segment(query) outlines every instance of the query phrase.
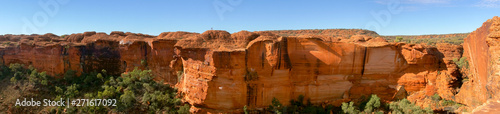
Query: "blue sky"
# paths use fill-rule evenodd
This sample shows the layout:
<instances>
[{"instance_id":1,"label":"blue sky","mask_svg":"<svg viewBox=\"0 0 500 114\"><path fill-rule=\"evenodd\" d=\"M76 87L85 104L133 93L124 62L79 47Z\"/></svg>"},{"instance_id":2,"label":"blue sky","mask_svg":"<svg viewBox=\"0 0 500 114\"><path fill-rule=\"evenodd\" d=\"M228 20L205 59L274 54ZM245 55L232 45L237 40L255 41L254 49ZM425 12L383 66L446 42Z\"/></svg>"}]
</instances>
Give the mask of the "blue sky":
<instances>
[{"instance_id":1,"label":"blue sky","mask_svg":"<svg viewBox=\"0 0 500 114\"><path fill-rule=\"evenodd\" d=\"M374 30L382 35L412 35L458 33L471 32L482 25L484 21L500 14L500 0L311 0L307 1L302 0L169 0L66 0L0 0L0 34L11 34L34 33L40 34L51 33L60 35L90 31L104 32L121 31L157 35L163 32L176 31L201 32L212 29L225 30L232 33L242 30L252 31L294 29L317 29L346 28L367 29Z\"/></svg>"}]
</instances>

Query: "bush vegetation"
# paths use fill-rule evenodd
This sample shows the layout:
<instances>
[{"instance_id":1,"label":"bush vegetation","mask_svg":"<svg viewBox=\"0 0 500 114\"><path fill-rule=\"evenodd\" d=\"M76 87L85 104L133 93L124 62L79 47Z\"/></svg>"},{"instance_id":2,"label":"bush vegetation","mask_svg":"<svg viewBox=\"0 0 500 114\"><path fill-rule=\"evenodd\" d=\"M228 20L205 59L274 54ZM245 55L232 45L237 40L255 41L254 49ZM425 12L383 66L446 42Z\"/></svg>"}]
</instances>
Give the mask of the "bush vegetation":
<instances>
[{"instance_id":1,"label":"bush vegetation","mask_svg":"<svg viewBox=\"0 0 500 114\"><path fill-rule=\"evenodd\" d=\"M376 95L372 94L368 99L365 99L364 95L361 99L362 99L361 104L358 105L360 106L355 106L354 102L344 103L342 103L342 109L343 113L350 114L367 113L371 114L372 112L375 113L383 113L384 108L383 110L382 103L380 102L380 98Z\"/></svg>"},{"instance_id":2,"label":"bush vegetation","mask_svg":"<svg viewBox=\"0 0 500 114\"><path fill-rule=\"evenodd\" d=\"M468 78L467 73L469 70L469 64L467 60L467 57L461 57L460 59L456 58L453 59L454 63L459 67L460 71L460 72L462 75L462 82L464 82L468 81Z\"/></svg>"},{"instance_id":3,"label":"bush vegetation","mask_svg":"<svg viewBox=\"0 0 500 114\"><path fill-rule=\"evenodd\" d=\"M292 113L292 114L299 113L304 114L302 113L309 114L326 114L332 112L335 107L332 105L328 105L324 107L320 106L314 105L308 99L304 104L304 96L300 94L297 100L291 100L290 103L292 105L288 106L283 106L278 99L274 98L273 97L272 103L266 110L269 112L277 114L281 114Z\"/></svg>"},{"instance_id":4,"label":"bush vegetation","mask_svg":"<svg viewBox=\"0 0 500 114\"><path fill-rule=\"evenodd\" d=\"M406 99L401 99L403 100L393 102L389 104L384 104L377 95L372 95L368 97L364 97L360 98L360 103L350 102L346 103L346 102L342 103L341 107L336 107L331 105L323 106L318 106L311 104L309 100L304 104L304 96L300 95L296 100L290 100L290 106L284 106L275 98L273 98L272 103L267 109L267 113L283 114L285 113L298 114L296 113L305 114L328 114L332 113L337 114L337 113L342 114L382 114L390 112L394 114L417 114L434 113L430 106L423 109L421 107L417 106ZM246 113L248 109L244 108Z\"/></svg>"},{"instance_id":5,"label":"bush vegetation","mask_svg":"<svg viewBox=\"0 0 500 114\"><path fill-rule=\"evenodd\" d=\"M462 37L455 37L437 38L422 38L418 39L412 38L396 37L394 38L387 38L385 39L389 42L400 42L416 44L420 44L422 43L433 46L437 46L434 44L441 43L447 43L451 44L460 45L464 42L464 38Z\"/></svg>"},{"instance_id":6,"label":"bush vegetation","mask_svg":"<svg viewBox=\"0 0 500 114\"><path fill-rule=\"evenodd\" d=\"M442 108L449 109L446 111L450 111L452 112L459 108L460 107L464 106L464 105L454 102L456 101L442 99L438 94L433 94L435 95L431 96L432 99L434 104L436 105L436 108ZM449 108L446 108L447 107Z\"/></svg>"},{"instance_id":7,"label":"bush vegetation","mask_svg":"<svg viewBox=\"0 0 500 114\"><path fill-rule=\"evenodd\" d=\"M63 107L49 107L49 113L60 113L64 111L68 113L142 113L146 112L153 113L175 113L184 114L189 113L190 105L182 103L180 97L178 97L176 89L162 83L154 81L150 70L138 70L137 68L131 72L117 76L108 75L105 70L98 72L82 73L82 76L76 76L76 71L69 70L64 74L62 78L54 78L48 75L44 72L39 73L38 71L31 66L26 69L22 64L11 64L9 67L1 66L0 78L3 79L7 78L10 79L11 85L28 85L30 92L24 92L20 97L33 97L43 99L58 99L62 98L77 99L117 99L116 107L112 106L105 106ZM26 107L15 108L21 111L18 112L30 111L34 110L22 110Z\"/></svg>"},{"instance_id":8,"label":"bush vegetation","mask_svg":"<svg viewBox=\"0 0 500 114\"><path fill-rule=\"evenodd\" d=\"M147 67L148 65L147 60L145 59L141 59L141 65Z\"/></svg>"},{"instance_id":9,"label":"bush vegetation","mask_svg":"<svg viewBox=\"0 0 500 114\"><path fill-rule=\"evenodd\" d=\"M249 81L258 80L259 76L258 78L258 75L256 71L247 71L247 74L245 76L245 81Z\"/></svg>"},{"instance_id":10,"label":"bush vegetation","mask_svg":"<svg viewBox=\"0 0 500 114\"><path fill-rule=\"evenodd\" d=\"M459 59L455 58L453 60L456 65L460 68L463 69L461 68L468 69L469 67L469 63L468 65L467 57L463 57Z\"/></svg>"},{"instance_id":11,"label":"bush vegetation","mask_svg":"<svg viewBox=\"0 0 500 114\"><path fill-rule=\"evenodd\" d=\"M433 113L433 111L430 107L426 107L425 109L420 108L422 107L417 106L406 99L402 99L402 100L395 102L390 103L389 106L390 109L392 114L416 114Z\"/></svg>"}]
</instances>

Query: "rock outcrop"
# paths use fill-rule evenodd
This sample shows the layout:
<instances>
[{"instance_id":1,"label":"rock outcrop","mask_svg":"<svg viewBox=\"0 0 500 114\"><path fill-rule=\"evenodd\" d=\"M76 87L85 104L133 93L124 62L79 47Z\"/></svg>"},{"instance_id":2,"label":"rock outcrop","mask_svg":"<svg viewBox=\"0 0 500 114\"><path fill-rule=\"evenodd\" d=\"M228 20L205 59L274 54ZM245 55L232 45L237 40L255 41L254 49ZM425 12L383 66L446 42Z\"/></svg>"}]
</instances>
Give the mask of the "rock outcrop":
<instances>
[{"instance_id":1,"label":"rock outcrop","mask_svg":"<svg viewBox=\"0 0 500 114\"><path fill-rule=\"evenodd\" d=\"M467 58L469 65L467 78L468 76L468 81L464 83L460 91L456 97L456 101L473 107L479 106L489 100L499 100L500 80L498 72L500 71L500 60L499 62L500 56L500 40L497 38L500 38L500 17L495 17L484 22L482 26L475 31L470 34L465 40L464 45L464 52L463 56Z\"/></svg>"}]
</instances>

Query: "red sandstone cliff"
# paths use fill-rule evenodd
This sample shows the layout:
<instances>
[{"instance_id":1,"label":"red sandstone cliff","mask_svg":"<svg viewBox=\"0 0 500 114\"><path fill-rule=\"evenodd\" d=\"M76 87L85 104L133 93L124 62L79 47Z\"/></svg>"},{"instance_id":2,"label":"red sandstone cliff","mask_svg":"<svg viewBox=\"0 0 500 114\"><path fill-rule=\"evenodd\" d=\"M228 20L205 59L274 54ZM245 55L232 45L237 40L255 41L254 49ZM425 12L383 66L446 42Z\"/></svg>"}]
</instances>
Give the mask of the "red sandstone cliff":
<instances>
[{"instance_id":1,"label":"red sandstone cliff","mask_svg":"<svg viewBox=\"0 0 500 114\"><path fill-rule=\"evenodd\" d=\"M389 100L405 98L408 93L412 101L423 102L425 97L437 93L444 98L451 99L455 97L456 92L455 88L458 75L456 66L450 61L454 58L460 58L462 54L461 46L442 44L432 47L417 44L389 43L380 37L358 34L360 30L352 30L357 34L345 34L341 37L334 37L322 35L302 35L285 37L279 36L270 31L253 32L243 31L231 34L225 31L210 30L201 34L184 32L169 32L163 33L156 37L148 35L118 32L113 32L109 35L102 33L89 32L61 37L50 34L42 35L6 35L0 36L1 48L1 58L4 64L19 63L33 66L52 75L58 76L68 70L75 70L79 73L106 70L110 73L115 75L138 68L143 69L149 69L157 76L155 79L174 85L184 94L183 100L193 105L192 112L229 112L241 110L245 105L255 109L267 107L275 96L286 105L291 100L303 95L313 103L329 103L338 105L339 101L355 100L364 96L376 94L384 100Z\"/></svg>"},{"instance_id":2,"label":"red sandstone cliff","mask_svg":"<svg viewBox=\"0 0 500 114\"><path fill-rule=\"evenodd\" d=\"M470 34L465 40L464 45L464 57L467 57L470 66L468 71L468 75L469 81L465 82L459 92L456 98L456 101L473 107L478 106L490 99L492 100L499 99L499 93L500 87L499 83L500 81L498 72L500 71L499 66L500 53L499 49L500 45L499 43L500 33L500 17L495 17L485 22L484 22L482 26L475 31Z\"/></svg>"}]
</instances>

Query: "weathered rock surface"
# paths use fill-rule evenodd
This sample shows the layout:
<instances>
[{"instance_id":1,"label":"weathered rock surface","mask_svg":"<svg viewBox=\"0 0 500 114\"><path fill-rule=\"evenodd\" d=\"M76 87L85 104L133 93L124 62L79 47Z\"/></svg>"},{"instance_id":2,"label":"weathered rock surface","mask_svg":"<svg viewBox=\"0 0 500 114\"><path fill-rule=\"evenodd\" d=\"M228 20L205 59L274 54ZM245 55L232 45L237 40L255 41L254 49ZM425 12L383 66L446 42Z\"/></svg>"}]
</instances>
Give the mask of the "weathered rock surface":
<instances>
[{"instance_id":1,"label":"weathered rock surface","mask_svg":"<svg viewBox=\"0 0 500 114\"><path fill-rule=\"evenodd\" d=\"M435 84L438 71L442 71L444 76L447 72L447 66L443 61L443 57L454 57L454 51L448 52L444 56L437 48L408 44L390 44L384 41L373 44L364 41L330 42L324 41L320 38L308 37L284 37L276 38L265 36L261 36L249 43L246 49L234 49L230 51L218 51L213 49L183 48L185 54L181 54L184 62L184 75L181 83L177 85L187 95L185 99L196 106L201 110L219 111L223 110L228 111L238 110L246 105L252 108L262 108L270 105L273 98L280 100L286 106L289 100L296 98L300 95L304 95L313 103L320 103L342 101L346 99L356 99L373 94L377 94L384 100L400 99L406 97L406 92L413 93L430 88L432 95L437 91L435 86L429 86L429 82ZM225 59L219 58L223 55Z\"/></svg>"},{"instance_id":2,"label":"weathered rock surface","mask_svg":"<svg viewBox=\"0 0 500 114\"><path fill-rule=\"evenodd\" d=\"M500 47L498 34L500 33L500 17L495 17L484 22L482 26L475 31L470 34L465 40L464 45L464 57L467 57L469 65L467 76L469 79L469 81L465 82L456 97L456 101L467 105L473 107L479 106L489 100L498 100L499 96L500 84L499 85L500 80L498 72L500 71L499 64L500 66L499 58L500 60Z\"/></svg>"}]
</instances>

